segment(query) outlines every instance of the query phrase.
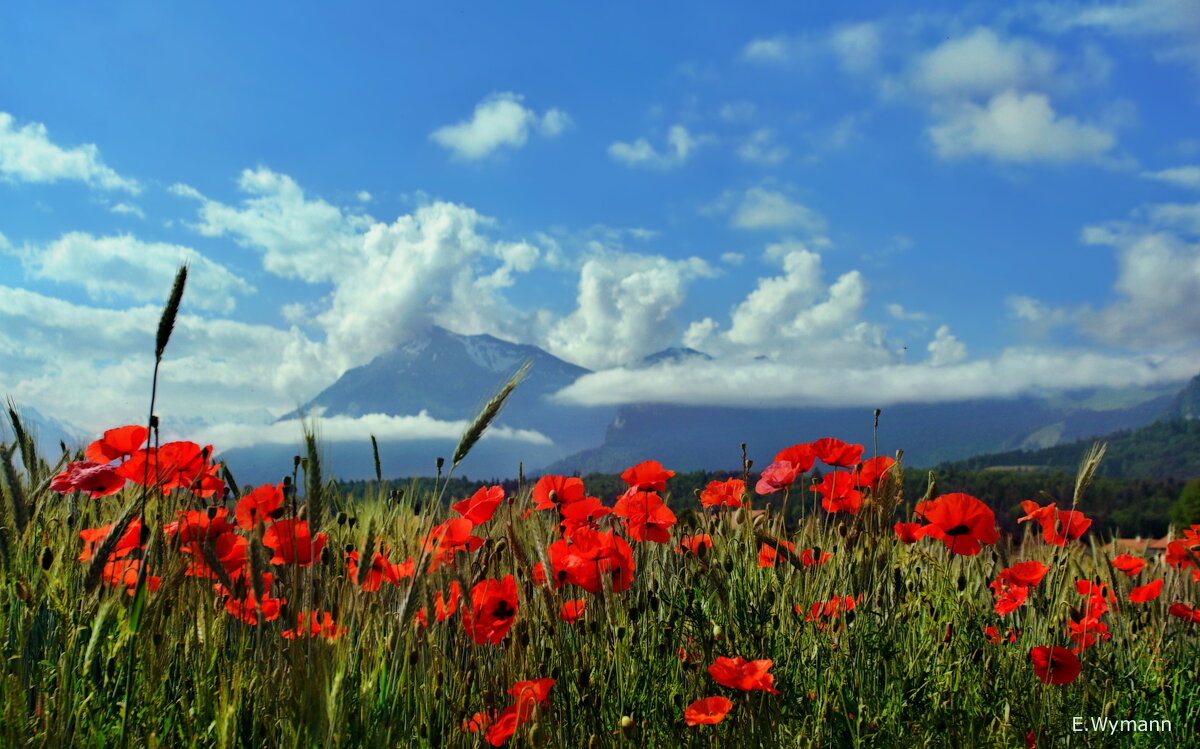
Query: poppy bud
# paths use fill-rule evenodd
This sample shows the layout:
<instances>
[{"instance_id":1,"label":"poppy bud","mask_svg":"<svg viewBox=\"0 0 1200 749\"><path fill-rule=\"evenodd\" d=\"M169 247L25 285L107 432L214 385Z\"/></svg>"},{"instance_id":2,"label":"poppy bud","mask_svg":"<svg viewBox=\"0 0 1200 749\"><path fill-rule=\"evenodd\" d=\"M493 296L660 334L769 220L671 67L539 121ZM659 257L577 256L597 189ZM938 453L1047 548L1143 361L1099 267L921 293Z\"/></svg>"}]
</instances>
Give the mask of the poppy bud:
<instances>
[{"instance_id":1,"label":"poppy bud","mask_svg":"<svg viewBox=\"0 0 1200 749\"><path fill-rule=\"evenodd\" d=\"M436 460L436 467L438 471L441 471L444 465L445 460L444 457L438 457Z\"/></svg>"},{"instance_id":2,"label":"poppy bud","mask_svg":"<svg viewBox=\"0 0 1200 749\"><path fill-rule=\"evenodd\" d=\"M732 557L727 557L723 565L726 573L731 573L734 571L735 565L734 561Z\"/></svg>"},{"instance_id":3,"label":"poppy bud","mask_svg":"<svg viewBox=\"0 0 1200 749\"><path fill-rule=\"evenodd\" d=\"M350 516L348 519L348 526L352 528L356 526L358 522L358 518L355 516Z\"/></svg>"},{"instance_id":4,"label":"poppy bud","mask_svg":"<svg viewBox=\"0 0 1200 749\"><path fill-rule=\"evenodd\" d=\"M158 415L154 414L150 416L149 425L151 429L157 429L159 426L159 420Z\"/></svg>"},{"instance_id":5,"label":"poppy bud","mask_svg":"<svg viewBox=\"0 0 1200 749\"><path fill-rule=\"evenodd\" d=\"M633 722L631 716L625 715L620 718L619 724L622 730L632 728Z\"/></svg>"},{"instance_id":6,"label":"poppy bud","mask_svg":"<svg viewBox=\"0 0 1200 749\"><path fill-rule=\"evenodd\" d=\"M66 520L66 524L68 528L73 528L76 520L75 515L72 513L67 516Z\"/></svg>"},{"instance_id":7,"label":"poppy bud","mask_svg":"<svg viewBox=\"0 0 1200 749\"><path fill-rule=\"evenodd\" d=\"M624 638L627 629L623 626L619 626L616 632L616 636L618 640Z\"/></svg>"},{"instance_id":8,"label":"poppy bud","mask_svg":"<svg viewBox=\"0 0 1200 749\"><path fill-rule=\"evenodd\" d=\"M294 469L298 469L301 464L303 459L300 455L294 455L293 460L293 465Z\"/></svg>"},{"instance_id":9,"label":"poppy bud","mask_svg":"<svg viewBox=\"0 0 1200 749\"><path fill-rule=\"evenodd\" d=\"M285 489L291 487L292 483L292 477L285 475L282 479L282 484L284 485Z\"/></svg>"},{"instance_id":10,"label":"poppy bud","mask_svg":"<svg viewBox=\"0 0 1200 749\"><path fill-rule=\"evenodd\" d=\"M418 661L420 656L419 651L414 650L409 653L408 658L408 662L410 666L415 665Z\"/></svg>"},{"instance_id":11,"label":"poppy bud","mask_svg":"<svg viewBox=\"0 0 1200 749\"><path fill-rule=\"evenodd\" d=\"M48 547L45 547L41 557L41 567L45 570L49 570L53 563L54 557L52 550Z\"/></svg>"},{"instance_id":12,"label":"poppy bud","mask_svg":"<svg viewBox=\"0 0 1200 749\"><path fill-rule=\"evenodd\" d=\"M347 544L344 546L344 550L347 554L356 550L353 544Z\"/></svg>"},{"instance_id":13,"label":"poppy bud","mask_svg":"<svg viewBox=\"0 0 1200 749\"><path fill-rule=\"evenodd\" d=\"M959 575L957 582L957 589L961 592L965 590L967 584L967 580L965 575Z\"/></svg>"},{"instance_id":14,"label":"poppy bud","mask_svg":"<svg viewBox=\"0 0 1200 749\"><path fill-rule=\"evenodd\" d=\"M837 531L838 535L844 539L848 534L848 528L844 522L839 522L837 527Z\"/></svg>"},{"instance_id":15,"label":"poppy bud","mask_svg":"<svg viewBox=\"0 0 1200 749\"><path fill-rule=\"evenodd\" d=\"M339 512L336 517L336 523L340 526L345 525L347 518L346 512Z\"/></svg>"},{"instance_id":16,"label":"poppy bud","mask_svg":"<svg viewBox=\"0 0 1200 749\"><path fill-rule=\"evenodd\" d=\"M323 547L321 551L321 560L322 564L326 565L330 564L332 560L332 556L329 551L328 547Z\"/></svg>"},{"instance_id":17,"label":"poppy bud","mask_svg":"<svg viewBox=\"0 0 1200 749\"><path fill-rule=\"evenodd\" d=\"M206 513L209 520L214 520L217 515L217 509L214 505L207 508Z\"/></svg>"}]
</instances>

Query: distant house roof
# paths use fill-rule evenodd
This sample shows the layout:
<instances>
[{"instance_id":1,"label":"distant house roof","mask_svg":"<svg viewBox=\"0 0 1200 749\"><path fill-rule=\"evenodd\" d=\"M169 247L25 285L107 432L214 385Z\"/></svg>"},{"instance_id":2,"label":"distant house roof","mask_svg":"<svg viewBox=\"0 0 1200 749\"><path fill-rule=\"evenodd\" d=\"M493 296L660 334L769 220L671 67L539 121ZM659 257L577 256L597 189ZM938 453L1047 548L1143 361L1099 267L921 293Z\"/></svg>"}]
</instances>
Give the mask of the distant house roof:
<instances>
[{"instance_id":1,"label":"distant house roof","mask_svg":"<svg viewBox=\"0 0 1200 749\"><path fill-rule=\"evenodd\" d=\"M1137 553L1144 554L1150 551L1165 551L1171 539L1169 535L1160 539L1138 538L1119 538L1104 546L1102 550L1108 553Z\"/></svg>"}]
</instances>

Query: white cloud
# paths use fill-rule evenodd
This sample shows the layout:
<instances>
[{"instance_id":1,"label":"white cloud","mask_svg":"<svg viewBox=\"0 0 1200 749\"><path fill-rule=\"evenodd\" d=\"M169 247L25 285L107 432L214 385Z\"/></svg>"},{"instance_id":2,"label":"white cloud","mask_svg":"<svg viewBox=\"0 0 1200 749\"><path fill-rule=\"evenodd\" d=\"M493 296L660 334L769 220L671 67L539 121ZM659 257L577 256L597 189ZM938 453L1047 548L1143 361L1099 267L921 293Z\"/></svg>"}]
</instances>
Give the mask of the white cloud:
<instances>
[{"instance_id":1,"label":"white cloud","mask_svg":"<svg viewBox=\"0 0 1200 749\"><path fill-rule=\"evenodd\" d=\"M724 103L718 111L718 116L723 120L730 122L745 122L753 119L757 112L757 105L751 101L741 100Z\"/></svg>"},{"instance_id":2,"label":"white cloud","mask_svg":"<svg viewBox=\"0 0 1200 749\"><path fill-rule=\"evenodd\" d=\"M1200 189L1200 165L1188 165L1156 171L1148 171L1141 173L1143 177L1157 180L1181 187L1192 189Z\"/></svg>"},{"instance_id":3,"label":"white cloud","mask_svg":"<svg viewBox=\"0 0 1200 749\"><path fill-rule=\"evenodd\" d=\"M359 202L366 203L371 202L373 198L372 194L368 191L364 190L361 190L356 193L356 197Z\"/></svg>"},{"instance_id":4,"label":"white cloud","mask_svg":"<svg viewBox=\"0 0 1200 749\"><path fill-rule=\"evenodd\" d=\"M1183 233L1195 236L1200 236L1200 203L1190 204L1169 203L1152 206L1149 213L1155 224L1172 228Z\"/></svg>"},{"instance_id":5,"label":"white cloud","mask_svg":"<svg viewBox=\"0 0 1200 749\"><path fill-rule=\"evenodd\" d=\"M742 58L749 61L761 63L778 63L787 61L790 55L789 50L789 43L785 38L776 36L772 38L757 38L748 43L742 50Z\"/></svg>"},{"instance_id":6,"label":"white cloud","mask_svg":"<svg viewBox=\"0 0 1200 749\"><path fill-rule=\"evenodd\" d=\"M985 106L964 102L942 107L942 122L930 127L928 132L938 154L941 158L957 158L977 155L1008 162L1061 161L1099 160L1107 155L1116 143L1116 138L1111 132L1094 125L1082 123L1072 117L1056 115L1046 95L1006 91L995 95Z\"/></svg>"},{"instance_id":7,"label":"white cloud","mask_svg":"<svg viewBox=\"0 0 1200 749\"><path fill-rule=\"evenodd\" d=\"M737 148L736 153L742 160L766 166L776 166L786 160L790 154L789 148L774 142L775 134L774 129L764 128L755 131Z\"/></svg>"},{"instance_id":8,"label":"white cloud","mask_svg":"<svg viewBox=\"0 0 1200 749\"><path fill-rule=\"evenodd\" d=\"M877 68L882 45L880 28L876 23L864 22L836 28L831 37L831 45L842 69L851 74L863 74L871 72Z\"/></svg>"},{"instance_id":9,"label":"white cloud","mask_svg":"<svg viewBox=\"0 0 1200 749\"><path fill-rule=\"evenodd\" d=\"M109 209L112 213L122 215L132 215L145 220L145 214L138 206L131 204L122 202L112 205Z\"/></svg>"},{"instance_id":10,"label":"white cloud","mask_svg":"<svg viewBox=\"0 0 1200 749\"><path fill-rule=\"evenodd\" d=\"M52 183L61 180L78 180L98 189L109 190L121 190L134 194L139 193L141 189L136 180L124 177L103 163L99 150L94 144L84 144L67 150L52 142L45 124L31 122L17 128L13 115L0 111L0 174L9 181L20 182Z\"/></svg>"},{"instance_id":11,"label":"white cloud","mask_svg":"<svg viewBox=\"0 0 1200 749\"><path fill-rule=\"evenodd\" d=\"M550 109L541 116L522 104L523 96L510 92L498 92L489 95L477 104L471 118L435 130L430 136L435 142L451 151L456 158L467 160L479 160L504 147L516 149L525 145L532 129L547 137L553 137L562 133L571 123L570 117L559 109Z\"/></svg>"},{"instance_id":12,"label":"white cloud","mask_svg":"<svg viewBox=\"0 0 1200 749\"><path fill-rule=\"evenodd\" d=\"M936 331L934 340L929 343L927 347L929 354L929 365L933 367L941 367L958 363L967 358L967 350L965 344L958 340L950 331L949 325L942 325Z\"/></svg>"},{"instance_id":13,"label":"white cloud","mask_svg":"<svg viewBox=\"0 0 1200 749\"><path fill-rule=\"evenodd\" d=\"M1052 80L1058 66L1056 55L1046 47L1024 39L1002 39L992 30L980 27L965 36L949 39L916 60L912 75L915 86L924 93L935 97L958 96L988 96L1008 90L1025 90L1044 86Z\"/></svg>"},{"instance_id":14,"label":"white cloud","mask_svg":"<svg viewBox=\"0 0 1200 749\"><path fill-rule=\"evenodd\" d=\"M889 315L896 319L906 321L920 321L928 319L928 315L920 312L912 312L905 309L901 304L891 303L885 306L885 309Z\"/></svg>"},{"instance_id":15,"label":"white cloud","mask_svg":"<svg viewBox=\"0 0 1200 749\"><path fill-rule=\"evenodd\" d=\"M791 199L784 192L760 185L748 189L744 192L733 209L731 217L731 226L742 229L799 229L812 233L820 233L826 230L826 222L820 214L808 207Z\"/></svg>"},{"instance_id":16,"label":"white cloud","mask_svg":"<svg viewBox=\"0 0 1200 749\"><path fill-rule=\"evenodd\" d=\"M541 342L543 348L561 358L592 369L626 364L671 345L678 333L672 313L684 302L688 283L696 278L716 276L716 271L699 257L673 261L661 256L626 253L603 252L587 260L580 271L576 310L556 323Z\"/></svg>"},{"instance_id":17,"label":"white cloud","mask_svg":"<svg viewBox=\"0 0 1200 749\"><path fill-rule=\"evenodd\" d=\"M632 143L615 142L610 145L608 151L611 158L628 166L635 167L642 167L665 170L683 165L694 153L697 149L716 140L710 135L693 135L684 126L676 124L669 128L667 135L667 148L661 152L657 150L644 138L640 138Z\"/></svg>"},{"instance_id":18,"label":"white cloud","mask_svg":"<svg viewBox=\"0 0 1200 749\"><path fill-rule=\"evenodd\" d=\"M1009 397L1051 389L1146 386L1187 380L1200 368L1200 351L1174 357L1148 356L1134 358L1071 350L1007 349L994 358L944 365L887 363L868 363L857 366L825 365L821 349L815 349L800 363L746 360L690 361L684 364L667 364L651 370L614 369L586 375L552 397L557 402L587 405L616 405L642 403L763 408L819 406L836 407L883 407L898 403L948 402L990 397Z\"/></svg>"},{"instance_id":19,"label":"white cloud","mask_svg":"<svg viewBox=\"0 0 1200 749\"><path fill-rule=\"evenodd\" d=\"M374 413L357 417L339 416L321 417L317 424L321 441L325 443L363 440L365 435L373 435L381 441L445 439L457 440L468 425L467 421L447 421L433 418L424 410L416 415L397 416ZM287 445L302 441L302 432L298 421L290 420L265 424L243 423L220 423L198 429L180 436L200 444L213 444L217 455L224 450L263 444ZM485 432L482 439L512 441L536 445L552 445L552 441L541 432L494 425Z\"/></svg>"},{"instance_id":20,"label":"white cloud","mask_svg":"<svg viewBox=\"0 0 1200 749\"><path fill-rule=\"evenodd\" d=\"M721 261L729 265L738 266L742 265L745 259L744 254L735 252L725 252L720 257Z\"/></svg>"},{"instance_id":21,"label":"white cloud","mask_svg":"<svg viewBox=\"0 0 1200 749\"><path fill-rule=\"evenodd\" d=\"M1160 60L1186 63L1200 74L1200 15L1193 0L1125 0L1121 2L1084 4L1075 3L1043 3L1038 9L1046 26L1055 31L1066 31L1074 29L1093 29L1115 36L1147 38L1153 55Z\"/></svg>"},{"instance_id":22,"label":"white cloud","mask_svg":"<svg viewBox=\"0 0 1200 749\"><path fill-rule=\"evenodd\" d=\"M163 243L145 242L127 234L99 238L84 232L71 232L44 246L27 245L15 252L24 266L27 277L80 285L91 299L103 301L124 300L143 302L165 298L180 264L189 263L189 278L184 299L184 307L213 310L229 314L235 307L234 294L251 294L255 288L223 266L206 258L190 247Z\"/></svg>"}]
</instances>

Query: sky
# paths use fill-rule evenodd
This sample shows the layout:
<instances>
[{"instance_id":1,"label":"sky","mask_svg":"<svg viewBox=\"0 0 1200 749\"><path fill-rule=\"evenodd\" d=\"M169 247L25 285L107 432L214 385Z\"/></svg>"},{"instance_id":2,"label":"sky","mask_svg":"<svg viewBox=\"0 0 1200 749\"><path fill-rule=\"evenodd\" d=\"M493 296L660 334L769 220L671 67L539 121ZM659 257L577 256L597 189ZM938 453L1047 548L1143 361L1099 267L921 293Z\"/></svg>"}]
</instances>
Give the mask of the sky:
<instances>
[{"instance_id":1,"label":"sky","mask_svg":"<svg viewBox=\"0 0 1200 749\"><path fill-rule=\"evenodd\" d=\"M657 402L738 405L866 405L1018 394L1054 388L1142 386L1188 379L1200 370L1200 9L1194 0L1109 0L1100 2L858 3L429 3L58 3L0 9L0 392L89 433L145 419L158 316L180 261L191 268L180 320L163 364L159 409L168 431L218 440L269 422L429 325L532 344L593 371L555 397L569 403ZM453 425L412 414L368 425L391 437L451 434ZM668 346L688 346L717 357L710 363L636 370L627 366Z\"/></svg>"}]
</instances>

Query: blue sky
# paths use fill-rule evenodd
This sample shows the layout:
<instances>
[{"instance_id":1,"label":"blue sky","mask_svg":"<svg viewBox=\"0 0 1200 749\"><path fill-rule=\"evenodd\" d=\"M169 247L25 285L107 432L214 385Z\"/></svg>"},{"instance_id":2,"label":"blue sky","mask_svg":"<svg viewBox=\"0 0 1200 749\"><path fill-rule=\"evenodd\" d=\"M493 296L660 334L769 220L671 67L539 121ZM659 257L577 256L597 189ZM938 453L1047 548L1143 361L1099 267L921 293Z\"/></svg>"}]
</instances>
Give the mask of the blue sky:
<instances>
[{"instance_id":1,"label":"blue sky","mask_svg":"<svg viewBox=\"0 0 1200 749\"><path fill-rule=\"evenodd\" d=\"M284 412L429 323L534 344L596 371L561 395L575 402L659 401L739 404L767 390L774 404L876 404L1094 385L1141 385L1185 379L1200 369L1200 8L1188 0L1128 0L1092 3L854 4L612 3L586 9L566 4L217 3L187 7L161 3L66 4L0 11L0 391L89 431L141 419L149 379L152 330L176 263L188 258L194 272L164 375L164 421L218 437ZM689 345L720 357L710 366L633 372L622 366L669 345Z\"/></svg>"}]
</instances>

